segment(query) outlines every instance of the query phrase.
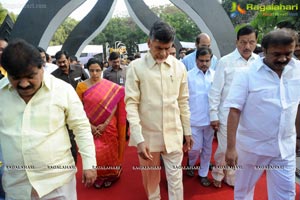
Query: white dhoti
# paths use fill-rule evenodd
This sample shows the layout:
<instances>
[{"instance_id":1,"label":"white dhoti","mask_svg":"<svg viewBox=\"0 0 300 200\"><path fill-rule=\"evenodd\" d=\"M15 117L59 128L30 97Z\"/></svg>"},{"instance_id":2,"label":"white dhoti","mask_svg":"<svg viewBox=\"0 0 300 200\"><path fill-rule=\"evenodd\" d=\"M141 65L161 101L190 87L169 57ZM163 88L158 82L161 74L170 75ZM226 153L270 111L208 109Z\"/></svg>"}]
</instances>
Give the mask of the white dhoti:
<instances>
[{"instance_id":1,"label":"white dhoti","mask_svg":"<svg viewBox=\"0 0 300 200\"><path fill-rule=\"evenodd\" d=\"M243 168L236 170L236 178L234 192L234 200L253 200L255 185L263 173L266 170L267 181L268 199L281 200L294 200L295 196L295 156L294 154L285 159L281 159L281 156L275 157L263 156L237 149L238 153L238 165Z\"/></svg>"},{"instance_id":2,"label":"white dhoti","mask_svg":"<svg viewBox=\"0 0 300 200\"><path fill-rule=\"evenodd\" d=\"M215 165L215 167L213 167L212 174L212 176L215 180L220 181L224 180L228 185L234 186L235 178L235 170L226 168L225 156L227 145L227 126L220 124L219 130L217 134L218 144L217 149L214 155Z\"/></svg>"},{"instance_id":3,"label":"white dhoti","mask_svg":"<svg viewBox=\"0 0 300 200\"><path fill-rule=\"evenodd\" d=\"M195 166L195 165L197 161L199 157L200 159L200 167L198 170L198 175L202 177L206 177L208 175L209 167L212 151L212 145L213 137L214 135L213 130L210 125L207 126L191 127L192 131L192 136L194 143L192 149L188 152L189 160L189 166Z\"/></svg>"}]
</instances>

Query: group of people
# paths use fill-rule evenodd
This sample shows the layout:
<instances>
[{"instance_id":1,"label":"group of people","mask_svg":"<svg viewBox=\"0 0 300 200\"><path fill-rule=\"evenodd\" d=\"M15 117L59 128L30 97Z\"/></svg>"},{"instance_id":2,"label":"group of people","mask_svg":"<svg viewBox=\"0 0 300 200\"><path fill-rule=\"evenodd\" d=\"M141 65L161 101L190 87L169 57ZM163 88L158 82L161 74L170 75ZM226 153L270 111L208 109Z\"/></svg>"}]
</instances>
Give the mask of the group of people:
<instances>
[{"instance_id":1,"label":"group of people","mask_svg":"<svg viewBox=\"0 0 300 200\"><path fill-rule=\"evenodd\" d=\"M93 57L87 62L88 75L81 66L70 64L69 54L63 50L55 53L57 68L50 73L45 70L44 50L35 47L21 39L15 39L2 48L0 40L1 64L5 77L0 82L0 139L4 166L3 185L7 199L76 199L76 161L78 151L82 159L83 171L82 181L86 187L109 187L121 177L126 137L126 126L130 127L129 146L136 146L140 165L145 170L141 170L144 188L148 199L160 199L160 173L157 169L163 160L167 179L169 199L183 199L183 172L181 168L184 152L188 152L187 176L195 176L193 168L200 158L200 167L198 171L199 182L204 186L222 187L222 181L234 187L234 199L253 199L255 185L263 172L267 170L268 195L269 199L295 199L295 151L300 138L300 124L295 128L295 121L299 123L298 108L300 100L300 62L293 57L298 40L294 31L287 29L277 29L265 35L262 40L263 56L261 57L253 53L257 43L257 32L250 26L243 27L237 32L236 49L218 60L210 48L210 36L204 33L199 34L196 39L196 50L180 60L171 55L176 31L169 24L159 21L154 23L150 31L148 41L149 52L143 57L132 61L128 67L121 67L118 53L111 53L109 57L110 66L103 72L103 64ZM212 172L213 181L208 179L214 133L216 133L218 145L214 158L215 162Z\"/></svg>"},{"instance_id":2,"label":"group of people","mask_svg":"<svg viewBox=\"0 0 300 200\"><path fill-rule=\"evenodd\" d=\"M172 38L166 35L173 35L172 28L162 22L153 26L150 32L148 44L150 50L145 57L134 62L129 66L125 88L125 100L131 131L131 139L129 145L136 145L138 150L140 165L145 166L150 170L142 171L143 183L149 199L160 199L159 187L160 175L155 169L160 165L161 157L164 163L168 185L169 199L183 199L182 178L182 171L170 167L181 165L182 159L182 146L184 151L188 150L187 176L194 176L193 167L200 158L200 167L198 171L199 182L204 186L212 185L208 175L211 156L214 131L216 132L218 146L214 156L215 164L212 170L213 185L218 188L222 187L222 181L234 188L235 199L253 199L255 185L263 172L267 171L268 193L269 199L295 199L295 172L296 144L298 149L300 136L299 127L298 107L300 100L297 88L300 83L299 69L300 62L294 53L298 44L297 35L295 31L283 28L274 30L264 36L262 40L263 53L259 56L254 53L257 43L257 32L252 26L245 26L238 30L235 50L217 61L213 61L214 57L210 47L210 37L202 32L196 39L196 50L182 59L182 63L169 54L173 51ZM177 137L178 129L185 140L184 147Z\"/></svg>"}]
</instances>

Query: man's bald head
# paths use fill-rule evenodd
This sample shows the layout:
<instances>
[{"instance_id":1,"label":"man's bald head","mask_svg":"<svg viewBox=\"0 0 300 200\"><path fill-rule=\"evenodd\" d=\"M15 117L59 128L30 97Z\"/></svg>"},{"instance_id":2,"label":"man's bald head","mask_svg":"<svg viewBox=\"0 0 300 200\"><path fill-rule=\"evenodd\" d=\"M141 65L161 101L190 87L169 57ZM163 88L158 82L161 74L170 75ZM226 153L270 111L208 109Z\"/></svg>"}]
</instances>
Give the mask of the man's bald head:
<instances>
[{"instance_id":1,"label":"man's bald head","mask_svg":"<svg viewBox=\"0 0 300 200\"><path fill-rule=\"evenodd\" d=\"M296 41L297 36L296 32L290 29L286 29L285 28L281 29L277 29L270 32L266 35L264 37L261 44L264 49L266 50L270 47L268 46L273 46L288 45L292 43L296 44L297 40Z\"/></svg>"},{"instance_id":2,"label":"man's bald head","mask_svg":"<svg viewBox=\"0 0 300 200\"><path fill-rule=\"evenodd\" d=\"M211 43L211 40L209 35L205 33L201 33L197 36L195 44L196 46L196 48L205 47L210 47Z\"/></svg>"}]
</instances>

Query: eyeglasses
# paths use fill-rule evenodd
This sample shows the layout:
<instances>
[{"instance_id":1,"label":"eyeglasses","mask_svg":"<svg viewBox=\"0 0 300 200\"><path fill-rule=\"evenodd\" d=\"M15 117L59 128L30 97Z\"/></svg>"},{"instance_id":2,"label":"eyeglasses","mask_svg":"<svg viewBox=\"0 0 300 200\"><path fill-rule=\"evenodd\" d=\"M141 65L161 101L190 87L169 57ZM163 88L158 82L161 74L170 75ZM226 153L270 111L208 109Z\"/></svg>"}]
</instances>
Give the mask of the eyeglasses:
<instances>
[{"instance_id":1,"label":"eyeglasses","mask_svg":"<svg viewBox=\"0 0 300 200\"><path fill-rule=\"evenodd\" d=\"M89 69L89 72L93 73L91 72L97 72L98 73L102 71L101 69Z\"/></svg>"}]
</instances>

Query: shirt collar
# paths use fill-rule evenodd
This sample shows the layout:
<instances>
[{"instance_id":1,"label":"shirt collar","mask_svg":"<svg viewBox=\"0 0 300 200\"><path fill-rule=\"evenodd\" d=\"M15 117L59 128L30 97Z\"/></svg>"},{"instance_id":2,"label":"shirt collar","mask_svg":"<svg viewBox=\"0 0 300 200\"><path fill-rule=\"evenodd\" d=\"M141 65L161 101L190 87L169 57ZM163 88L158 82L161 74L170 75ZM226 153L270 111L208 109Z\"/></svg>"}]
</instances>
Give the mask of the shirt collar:
<instances>
[{"instance_id":1,"label":"shirt collar","mask_svg":"<svg viewBox=\"0 0 300 200\"><path fill-rule=\"evenodd\" d=\"M110 66L106 69L109 71L113 71L114 70L112 66ZM121 64L119 70L123 70L124 68L123 64L122 66Z\"/></svg>"},{"instance_id":2,"label":"shirt collar","mask_svg":"<svg viewBox=\"0 0 300 200\"><path fill-rule=\"evenodd\" d=\"M145 56L146 62L148 67L151 68L155 66L157 64L152 55L150 52L149 50ZM170 67L173 65L171 65L172 61L172 57L171 56L167 56L169 57L165 60L164 64L165 64Z\"/></svg>"},{"instance_id":3,"label":"shirt collar","mask_svg":"<svg viewBox=\"0 0 300 200\"><path fill-rule=\"evenodd\" d=\"M257 59L256 60L253 64L254 68L255 66L257 71L258 71L263 67L265 66L266 67L271 70L263 61L264 57L259 57L261 58ZM290 70L291 69L295 67L296 67L296 63L297 61L293 58L292 58L289 63L285 66L284 71Z\"/></svg>"},{"instance_id":4,"label":"shirt collar","mask_svg":"<svg viewBox=\"0 0 300 200\"><path fill-rule=\"evenodd\" d=\"M47 73L46 74L44 70L42 85L42 88L44 86L49 89L50 89L51 83L51 76L54 76Z\"/></svg>"},{"instance_id":5,"label":"shirt collar","mask_svg":"<svg viewBox=\"0 0 300 200\"><path fill-rule=\"evenodd\" d=\"M0 81L0 89L2 89L8 86L10 89L11 86L7 77L3 77Z\"/></svg>"},{"instance_id":6,"label":"shirt collar","mask_svg":"<svg viewBox=\"0 0 300 200\"><path fill-rule=\"evenodd\" d=\"M205 73L196 66L191 70L195 70L197 75L199 73L200 73L204 75L210 75L211 74L213 70L209 67L205 74L203 74Z\"/></svg>"},{"instance_id":7,"label":"shirt collar","mask_svg":"<svg viewBox=\"0 0 300 200\"><path fill-rule=\"evenodd\" d=\"M248 61L244 59L240 53L239 52L237 48L236 48L234 52L233 51L233 56L235 60L241 59L246 61ZM258 56L258 55L252 52L252 53L249 59L248 60L249 62L249 60L253 60L257 58Z\"/></svg>"}]
</instances>

